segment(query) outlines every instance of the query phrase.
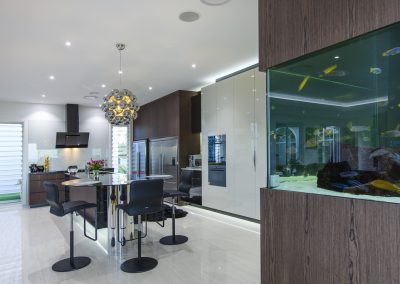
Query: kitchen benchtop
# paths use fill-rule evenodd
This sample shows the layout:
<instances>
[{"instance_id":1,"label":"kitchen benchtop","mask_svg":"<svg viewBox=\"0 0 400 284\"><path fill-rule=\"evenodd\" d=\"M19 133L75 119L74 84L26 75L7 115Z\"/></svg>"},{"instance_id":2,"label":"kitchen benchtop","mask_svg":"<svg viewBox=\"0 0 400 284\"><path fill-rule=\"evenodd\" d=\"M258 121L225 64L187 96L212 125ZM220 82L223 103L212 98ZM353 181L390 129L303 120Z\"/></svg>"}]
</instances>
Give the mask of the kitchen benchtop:
<instances>
[{"instance_id":1,"label":"kitchen benchtop","mask_svg":"<svg viewBox=\"0 0 400 284\"><path fill-rule=\"evenodd\" d=\"M122 174L114 173L106 171L102 171L97 181L93 176L83 172L79 172L74 175L70 175L71 179L63 182L62 185L67 186L79 187L80 186L102 185L105 186L124 185L129 184L131 181L126 174Z\"/></svg>"},{"instance_id":2,"label":"kitchen benchtop","mask_svg":"<svg viewBox=\"0 0 400 284\"><path fill-rule=\"evenodd\" d=\"M31 175L40 175L53 174L64 173L68 173L65 171L59 170L61 171L56 171L40 172L30 172Z\"/></svg>"},{"instance_id":3,"label":"kitchen benchtop","mask_svg":"<svg viewBox=\"0 0 400 284\"><path fill-rule=\"evenodd\" d=\"M65 170L60 170L56 171L40 172L30 172L30 174L35 175L39 175L52 174L56 174L63 173L67 175L71 175ZM109 173L110 172L112 173L114 169L112 168L105 168L104 171L105 172ZM79 168L78 173L84 173L85 171L84 169L80 169Z\"/></svg>"},{"instance_id":4,"label":"kitchen benchtop","mask_svg":"<svg viewBox=\"0 0 400 284\"><path fill-rule=\"evenodd\" d=\"M184 167L186 168L182 168L182 170L186 170L197 171L202 171L202 167Z\"/></svg>"}]
</instances>

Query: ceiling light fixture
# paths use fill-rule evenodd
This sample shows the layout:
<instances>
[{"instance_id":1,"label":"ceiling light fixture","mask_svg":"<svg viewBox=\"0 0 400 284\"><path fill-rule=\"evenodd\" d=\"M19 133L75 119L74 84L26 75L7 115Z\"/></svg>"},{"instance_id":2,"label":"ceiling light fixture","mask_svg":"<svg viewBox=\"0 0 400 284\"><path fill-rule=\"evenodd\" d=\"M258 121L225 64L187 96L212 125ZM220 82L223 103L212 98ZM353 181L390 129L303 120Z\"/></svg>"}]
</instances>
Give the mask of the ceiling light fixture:
<instances>
[{"instance_id":1,"label":"ceiling light fixture","mask_svg":"<svg viewBox=\"0 0 400 284\"><path fill-rule=\"evenodd\" d=\"M285 100L307 103L324 105L341 107L346 108L363 105L377 103L386 102L388 101L388 97L386 96L369 99L362 100L350 102L344 102L314 98L298 96L282 93L275 92L271 92L269 95L270 98Z\"/></svg>"},{"instance_id":2,"label":"ceiling light fixture","mask_svg":"<svg viewBox=\"0 0 400 284\"><path fill-rule=\"evenodd\" d=\"M106 88L106 85L104 84L101 85L102 88Z\"/></svg>"},{"instance_id":3,"label":"ceiling light fixture","mask_svg":"<svg viewBox=\"0 0 400 284\"><path fill-rule=\"evenodd\" d=\"M89 100L94 100L98 98L98 96L94 95L87 95L83 97L84 99Z\"/></svg>"},{"instance_id":4,"label":"ceiling light fixture","mask_svg":"<svg viewBox=\"0 0 400 284\"><path fill-rule=\"evenodd\" d=\"M105 113L105 116L109 123L113 125L128 125L137 118L137 113L140 108L137 102L137 97L130 91L126 89L119 90L114 88L109 94L104 97L104 101L102 105L102 109ZM120 78L120 85L122 85L122 66L121 62L122 52L125 48L125 44L121 43L117 43L116 46L119 52L120 66L119 70Z\"/></svg>"},{"instance_id":5,"label":"ceiling light fixture","mask_svg":"<svg viewBox=\"0 0 400 284\"><path fill-rule=\"evenodd\" d=\"M124 71L120 70L119 69L118 74L122 75L124 73L122 72Z\"/></svg>"},{"instance_id":6,"label":"ceiling light fixture","mask_svg":"<svg viewBox=\"0 0 400 284\"><path fill-rule=\"evenodd\" d=\"M335 56L334 59L339 59L340 57L339 56Z\"/></svg>"},{"instance_id":7,"label":"ceiling light fixture","mask_svg":"<svg viewBox=\"0 0 400 284\"><path fill-rule=\"evenodd\" d=\"M66 41L65 44L65 46L70 47L71 46L71 42L70 41Z\"/></svg>"},{"instance_id":8,"label":"ceiling light fixture","mask_svg":"<svg viewBox=\"0 0 400 284\"><path fill-rule=\"evenodd\" d=\"M49 77L50 80L54 80L55 78L55 76L51 75Z\"/></svg>"},{"instance_id":9,"label":"ceiling light fixture","mask_svg":"<svg viewBox=\"0 0 400 284\"><path fill-rule=\"evenodd\" d=\"M153 89L152 86L150 86L147 88L151 91Z\"/></svg>"},{"instance_id":10,"label":"ceiling light fixture","mask_svg":"<svg viewBox=\"0 0 400 284\"><path fill-rule=\"evenodd\" d=\"M192 64L191 66L192 68L196 68L198 66L196 64Z\"/></svg>"},{"instance_id":11,"label":"ceiling light fixture","mask_svg":"<svg viewBox=\"0 0 400 284\"><path fill-rule=\"evenodd\" d=\"M44 94L42 94L41 97L44 98L47 96Z\"/></svg>"},{"instance_id":12,"label":"ceiling light fixture","mask_svg":"<svg viewBox=\"0 0 400 284\"><path fill-rule=\"evenodd\" d=\"M201 0L202 3L208 5L213 6L217 6L225 4L229 2L231 0Z\"/></svg>"},{"instance_id":13,"label":"ceiling light fixture","mask_svg":"<svg viewBox=\"0 0 400 284\"><path fill-rule=\"evenodd\" d=\"M200 15L198 13L190 11L185 11L187 12L184 12L179 15L179 19L184 22L192 22L197 21L200 17Z\"/></svg>"}]
</instances>

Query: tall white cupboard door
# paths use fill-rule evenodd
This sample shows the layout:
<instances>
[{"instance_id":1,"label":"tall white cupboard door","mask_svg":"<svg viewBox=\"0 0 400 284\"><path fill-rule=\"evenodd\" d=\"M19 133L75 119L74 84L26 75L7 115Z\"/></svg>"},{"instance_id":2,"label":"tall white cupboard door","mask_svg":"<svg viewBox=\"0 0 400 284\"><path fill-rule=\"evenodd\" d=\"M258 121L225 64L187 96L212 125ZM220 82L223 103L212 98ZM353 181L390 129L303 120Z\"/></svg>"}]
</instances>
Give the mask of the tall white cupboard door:
<instances>
[{"instance_id":1,"label":"tall white cupboard door","mask_svg":"<svg viewBox=\"0 0 400 284\"><path fill-rule=\"evenodd\" d=\"M256 161L255 162L256 168L255 201L255 218L260 220L260 188L266 187L267 183L267 135L266 131L267 127L266 112L266 73L257 71L255 73L255 142Z\"/></svg>"},{"instance_id":2,"label":"tall white cupboard door","mask_svg":"<svg viewBox=\"0 0 400 284\"><path fill-rule=\"evenodd\" d=\"M255 170L254 157L255 153L254 128L254 70L250 70L235 76L234 79L234 125L232 139L232 145L233 151L232 156L233 164L232 187L233 191L231 207L233 212L240 215L246 216L251 218L255 218L255 210L254 206L255 192Z\"/></svg>"},{"instance_id":3,"label":"tall white cupboard door","mask_svg":"<svg viewBox=\"0 0 400 284\"><path fill-rule=\"evenodd\" d=\"M217 94L219 87L217 84L213 84L202 89L201 110L202 115L201 116L201 122L202 132L206 137L211 133L215 135L217 130Z\"/></svg>"},{"instance_id":4,"label":"tall white cupboard door","mask_svg":"<svg viewBox=\"0 0 400 284\"><path fill-rule=\"evenodd\" d=\"M265 94L266 86L265 73L260 72L255 68L216 83L202 89L202 154L203 164L202 168L203 188L203 205L212 208L252 218L259 219L260 195L259 189L266 186L266 103ZM226 135L226 187L213 186L208 184L208 135Z\"/></svg>"},{"instance_id":5,"label":"tall white cupboard door","mask_svg":"<svg viewBox=\"0 0 400 284\"><path fill-rule=\"evenodd\" d=\"M233 127L233 79L228 79L216 83L202 89L202 159L203 163L202 170L202 202L204 206L230 212L229 207L231 203L230 195L232 195L231 182L228 178L233 175L232 170L232 148L230 143L234 142L229 137ZM226 187L213 186L208 184L208 136L215 135L222 135L225 134L227 139L226 152L226 162L227 166L226 170L227 180Z\"/></svg>"},{"instance_id":6,"label":"tall white cupboard door","mask_svg":"<svg viewBox=\"0 0 400 284\"><path fill-rule=\"evenodd\" d=\"M234 79L233 78L229 78L216 83L217 87L217 117L218 135L227 134L225 135L230 135L233 130L234 106L234 87L233 83Z\"/></svg>"}]
</instances>

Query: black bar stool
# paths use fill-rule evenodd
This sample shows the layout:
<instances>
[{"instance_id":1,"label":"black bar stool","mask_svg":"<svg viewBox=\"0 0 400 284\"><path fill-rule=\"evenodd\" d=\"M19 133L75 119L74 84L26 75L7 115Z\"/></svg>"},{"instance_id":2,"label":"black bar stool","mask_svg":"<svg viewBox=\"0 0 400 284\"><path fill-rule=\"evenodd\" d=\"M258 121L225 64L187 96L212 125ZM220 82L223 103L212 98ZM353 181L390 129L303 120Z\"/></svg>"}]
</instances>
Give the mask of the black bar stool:
<instances>
[{"instance_id":1,"label":"black bar stool","mask_svg":"<svg viewBox=\"0 0 400 284\"><path fill-rule=\"evenodd\" d=\"M138 220L138 257L126 261L121 264L121 270L130 273L136 273L148 271L156 267L158 263L156 259L148 257L141 257L141 232L142 216L162 212L163 208L163 180L159 179L152 180L136 180L131 182L130 187L129 204L121 204L117 206L117 228L119 228L119 210L122 210L130 216L137 216ZM118 234L117 238L119 241L119 230L117 230Z\"/></svg>"},{"instance_id":2,"label":"black bar stool","mask_svg":"<svg viewBox=\"0 0 400 284\"><path fill-rule=\"evenodd\" d=\"M50 213L60 217L70 214L70 257L59 261L52 266L53 271L60 272L67 272L80 269L90 264L91 260L89 257L79 256L81 257L74 257L74 242L73 219L73 213L82 209L84 213L84 236L95 241L97 240L97 213L96 211L95 228L95 238L89 237L86 233L86 209L92 208L96 208L98 206L92 203L88 203L84 201L79 201L65 202L61 204L59 201L59 190L57 185L48 181L44 182L44 187L46 190L46 200L50 206Z\"/></svg>"},{"instance_id":3,"label":"black bar stool","mask_svg":"<svg viewBox=\"0 0 400 284\"><path fill-rule=\"evenodd\" d=\"M164 245L175 245L182 244L188 241L188 237L181 235L175 235L175 210L176 198L181 197L188 197L190 196L189 192L191 187L192 182L192 178L193 172L191 171L183 170L181 173L181 181L178 190L164 190L164 198L168 198L168 197L172 198L172 235L164 237L160 239L160 243Z\"/></svg>"}]
</instances>

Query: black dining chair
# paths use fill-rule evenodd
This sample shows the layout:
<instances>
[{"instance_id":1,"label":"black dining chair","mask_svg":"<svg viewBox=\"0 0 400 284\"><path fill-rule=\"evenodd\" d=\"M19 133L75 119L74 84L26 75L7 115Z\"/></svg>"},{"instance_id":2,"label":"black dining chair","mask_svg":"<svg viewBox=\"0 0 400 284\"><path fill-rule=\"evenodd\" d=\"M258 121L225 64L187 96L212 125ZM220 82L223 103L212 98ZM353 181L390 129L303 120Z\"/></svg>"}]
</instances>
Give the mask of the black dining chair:
<instances>
[{"instance_id":1,"label":"black dining chair","mask_svg":"<svg viewBox=\"0 0 400 284\"><path fill-rule=\"evenodd\" d=\"M180 177L181 181L179 185L178 190L164 190L164 198L172 198L172 235L164 237L160 239L160 243L166 245L176 245L184 243L188 241L188 237L181 235L175 235L175 209L176 199L179 197L190 197L190 190L192 186L193 171L183 170Z\"/></svg>"},{"instance_id":2,"label":"black dining chair","mask_svg":"<svg viewBox=\"0 0 400 284\"><path fill-rule=\"evenodd\" d=\"M142 216L145 216L149 214L154 214L163 211L163 179L154 179L150 180L135 180L130 183L130 187L129 204L121 204L117 206L117 228L119 228L119 210L123 210L127 215L137 217L138 221L138 257L126 261L121 264L121 270L130 273L136 273L148 271L156 267L158 263L156 259L148 257L142 257L141 253L142 225ZM120 240L119 233L117 239Z\"/></svg>"},{"instance_id":3,"label":"black dining chair","mask_svg":"<svg viewBox=\"0 0 400 284\"><path fill-rule=\"evenodd\" d=\"M82 256L76 257L74 255L74 241L73 218L73 213L79 211L83 210L84 226L84 233L85 237L95 241L97 240L97 213L96 211L95 228L95 234L94 238L87 235L86 230L86 209L92 208L96 208L98 206L96 204L90 203L83 201L75 201L60 203L59 198L59 190L57 185L46 180L43 184L46 191L46 200L50 206L50 213L56 216L61 217L65 216L66 214L70 214L70 257L59 261L52 266L53 271L60 272L67 272L80 269L90 264L91 260L89 257Z\"/></svg>"}]
</instances>

